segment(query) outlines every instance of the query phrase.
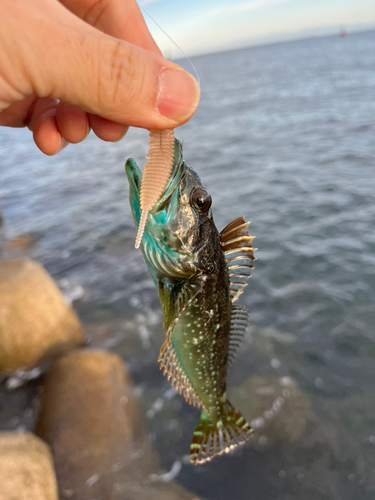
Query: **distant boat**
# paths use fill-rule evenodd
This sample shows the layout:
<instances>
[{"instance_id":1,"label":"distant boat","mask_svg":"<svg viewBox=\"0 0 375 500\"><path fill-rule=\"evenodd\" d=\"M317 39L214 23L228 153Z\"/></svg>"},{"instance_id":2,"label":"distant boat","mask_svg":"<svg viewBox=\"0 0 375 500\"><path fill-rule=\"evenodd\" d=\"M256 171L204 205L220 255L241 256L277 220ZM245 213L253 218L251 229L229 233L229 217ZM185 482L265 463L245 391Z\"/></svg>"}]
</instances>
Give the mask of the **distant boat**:
<instances>
[{"instance_id":1,"label":"distant boat","mask_svg":"<svg viewBox=\"0 0 375 500\"><path fill-rule=\"evenodd\" d=\"M340 37L345 38L347 35L347 31L345 27L341 27L340 30Z\"/></svg>"}]
</instances>

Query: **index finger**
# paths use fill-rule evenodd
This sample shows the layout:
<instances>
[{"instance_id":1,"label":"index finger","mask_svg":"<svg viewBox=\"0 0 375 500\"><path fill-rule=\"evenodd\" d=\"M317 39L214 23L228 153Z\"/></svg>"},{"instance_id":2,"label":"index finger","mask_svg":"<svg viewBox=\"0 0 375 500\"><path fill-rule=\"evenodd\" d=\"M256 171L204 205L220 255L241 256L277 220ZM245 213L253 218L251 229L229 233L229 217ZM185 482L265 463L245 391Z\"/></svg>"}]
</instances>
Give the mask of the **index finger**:
<instances>
[{"instance_id":1,"label":"index finger","mask_svg":"<svg viewBox=\"0 0 375 500\"><path fill-rule=\"evenodd\" d=\"M66 8L86 22L96 28L111 36L131 43L149 51L162 55L161 51L150 34L138 4L135 0L59 0Z\"/></svg>"}]
</instances>

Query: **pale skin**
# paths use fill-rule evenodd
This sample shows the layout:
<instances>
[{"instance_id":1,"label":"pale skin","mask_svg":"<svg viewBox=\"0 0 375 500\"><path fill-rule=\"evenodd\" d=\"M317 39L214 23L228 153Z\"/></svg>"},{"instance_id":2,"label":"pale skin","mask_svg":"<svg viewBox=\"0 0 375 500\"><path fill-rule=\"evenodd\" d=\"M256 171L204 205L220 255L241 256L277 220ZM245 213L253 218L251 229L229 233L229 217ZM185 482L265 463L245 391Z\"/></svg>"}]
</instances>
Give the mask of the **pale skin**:
<instances>
[{"instance_id":1,"label":"pale skin","mask_svg":"<svg viewBox=\"0 0 375 500\"><path fill-rule=\"evenodd\" d=\"M47 155L55 155L69 143L78 143L85 139L91 128L99 138L108 141L117 141L123 137L130 126L152 129L174 128L188 121L195 111L199 101L199 86L195 79L180 67L164 58L148 30L136 0L0 0L0 126L27 127L32 131L35 144Z\"/></svg>"}]
</instances>

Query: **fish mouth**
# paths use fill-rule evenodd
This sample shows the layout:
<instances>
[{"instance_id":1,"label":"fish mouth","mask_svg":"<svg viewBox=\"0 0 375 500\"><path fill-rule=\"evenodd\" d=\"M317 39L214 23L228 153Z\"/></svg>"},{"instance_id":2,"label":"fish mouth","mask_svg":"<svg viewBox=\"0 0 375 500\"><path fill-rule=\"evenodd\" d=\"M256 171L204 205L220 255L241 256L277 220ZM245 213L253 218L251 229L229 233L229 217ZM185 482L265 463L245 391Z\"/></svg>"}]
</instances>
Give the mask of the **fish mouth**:
<instances>
[{"instance_id":1,"label":"fish mouth","mask_svg":"<svg viewBox=\"0 0 375 500\"><path fill-rule=\"evenodd\" d=\"M180 183L185 170L182 154L182 143L175 138L174 149L174 159L172 169L166 185L159 199L150 212L155 215L162 210L167 204L176 189ZM142 174L134 159L131 158L126 161L125 168L129 184L129 195L132 212L137 224L139 224L141 212L140 203L140 192L142 180Z\"/></svg>"}]
</instances>

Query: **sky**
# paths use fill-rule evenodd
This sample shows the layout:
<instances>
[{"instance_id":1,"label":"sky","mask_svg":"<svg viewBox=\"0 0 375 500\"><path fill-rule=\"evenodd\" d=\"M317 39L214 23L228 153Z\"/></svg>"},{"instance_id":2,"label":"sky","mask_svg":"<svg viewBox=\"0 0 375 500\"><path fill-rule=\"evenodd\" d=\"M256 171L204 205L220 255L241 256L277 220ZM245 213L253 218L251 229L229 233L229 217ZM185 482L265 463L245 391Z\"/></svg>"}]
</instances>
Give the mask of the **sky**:
<instances>
[{"instance_id":1,"label":"sky","mask_svg":"<svg viewBox=\"0 0 375 500\"><path fill-rule=\"evenodd\" d=\"M139 5L145 10L144 16L151 32L165 56L172 58L184 56L146 14L149 14L179 47L188 55L195 55L298 38L304 38L338 33L341 26L346 26L348 33L375 28L375 0L138 0Z\"/></svg>"}]
</instances>

